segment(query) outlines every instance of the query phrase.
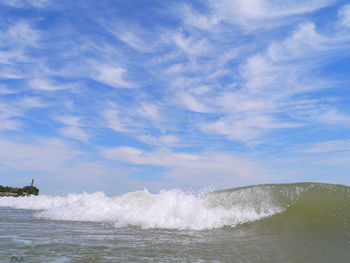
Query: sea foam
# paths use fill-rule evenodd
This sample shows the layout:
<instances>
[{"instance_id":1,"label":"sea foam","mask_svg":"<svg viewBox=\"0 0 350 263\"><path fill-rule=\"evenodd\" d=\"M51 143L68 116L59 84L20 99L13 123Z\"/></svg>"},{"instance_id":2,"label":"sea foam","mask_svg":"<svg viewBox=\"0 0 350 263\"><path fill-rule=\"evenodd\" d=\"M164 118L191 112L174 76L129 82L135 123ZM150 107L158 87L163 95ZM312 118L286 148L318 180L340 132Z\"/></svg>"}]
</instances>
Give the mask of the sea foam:
<instances>
[{"instance_id":1,"label":"sea foam","mask_svg":"<svg viewBox=\"0 0 350 263\"><path fill-rule=\"evenodd\" d=\"M222 196L216 197L212 193L194 195L186 193L180 190L164 190L157 194L152 194L145 190L130 193L114 197L107 197L104 193L100 192L90 194L86 193L80 194L70 194L66 196L35 196L15 198L11 197L0 198L0 206L21 209L37 209L36 217L44 219L78 221L107 222L113 223L117 227L135 226L143 228L190 229L197 230L219 228L225 226L234 226L259 219L279 212L280 208L272 205L268 202L263 203L258 206L245 203L234 203L227 199L232 197Z\"/></svg>"}]
</instances>

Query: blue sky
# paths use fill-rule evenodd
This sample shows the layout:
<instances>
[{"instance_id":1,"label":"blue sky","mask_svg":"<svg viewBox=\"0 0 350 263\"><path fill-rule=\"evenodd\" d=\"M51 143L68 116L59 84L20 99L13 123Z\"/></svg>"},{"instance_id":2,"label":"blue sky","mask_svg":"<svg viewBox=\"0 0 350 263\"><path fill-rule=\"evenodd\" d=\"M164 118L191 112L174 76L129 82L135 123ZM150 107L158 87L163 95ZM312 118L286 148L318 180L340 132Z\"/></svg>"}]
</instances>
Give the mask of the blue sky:
<instances>
[{"instance_id":1,"label":"blue sky","mask_svg":"<svg viewBox=\"0 0 350 263\"><path fill-rule=\"evenodd\" d=\"M19 186L27 184L34 177L43 193L94 191L102 190L110 194L121 193L146 188L152 191L173 188L188 190L209 187L220 189L252 184L310 181L350 184L350 5L347 1L327 0L269 0L138 1L87 1L5 0L0 3L0 162L1 184Z\"/></svg>"}]
</instances>

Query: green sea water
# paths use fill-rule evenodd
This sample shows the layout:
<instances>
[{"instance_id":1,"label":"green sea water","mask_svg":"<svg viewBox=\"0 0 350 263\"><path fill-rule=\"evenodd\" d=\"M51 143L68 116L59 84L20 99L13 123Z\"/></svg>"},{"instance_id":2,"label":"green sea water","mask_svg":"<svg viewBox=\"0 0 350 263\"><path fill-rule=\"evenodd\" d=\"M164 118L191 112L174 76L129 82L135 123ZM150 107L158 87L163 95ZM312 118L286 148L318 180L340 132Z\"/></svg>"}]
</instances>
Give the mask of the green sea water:
<instances>
[{"instance_id":1,"label":"green sea water","mask_svg":"<svg viewBox=\"0 0 350 263\"><path fill-rule=\"evenodd\" d=\"M184 262L301 263L350 263L350 188L346 186L314 183L300 183L298 184L260 185L195 195L177 190L164 191L158 194L151 194L146 191L135 192L115 197L107 197L102 193L59 196L46 196L15 198L9 197L0 198L0 262Z\"/></svg>"}]
</instances>

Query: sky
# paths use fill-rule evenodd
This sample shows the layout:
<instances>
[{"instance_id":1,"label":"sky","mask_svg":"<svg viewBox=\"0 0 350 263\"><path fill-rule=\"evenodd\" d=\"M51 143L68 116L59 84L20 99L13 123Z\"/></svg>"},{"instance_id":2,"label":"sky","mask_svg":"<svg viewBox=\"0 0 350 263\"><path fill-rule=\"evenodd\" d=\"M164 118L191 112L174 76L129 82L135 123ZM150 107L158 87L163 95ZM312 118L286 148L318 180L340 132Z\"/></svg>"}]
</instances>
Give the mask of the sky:
<instances>
[{"instance_id":1,"label":"sky","mask_svg":"<svg viewBox=\"0 0 350 263\"><path fill-rule=\"evenodd\" d=\"M42 193L51 194L103 191L110 195L145 189L155 192L164 189L179 188L189 192L204 189L225 189L244 185L308 181L350 185L350 5L348 1L334 0L199 0L185 1L137 0L133 1L109 0L50 1L46 0L1 0L0 8L0 185L25 186L34 178Z\"/></svg>"}]
</instances>

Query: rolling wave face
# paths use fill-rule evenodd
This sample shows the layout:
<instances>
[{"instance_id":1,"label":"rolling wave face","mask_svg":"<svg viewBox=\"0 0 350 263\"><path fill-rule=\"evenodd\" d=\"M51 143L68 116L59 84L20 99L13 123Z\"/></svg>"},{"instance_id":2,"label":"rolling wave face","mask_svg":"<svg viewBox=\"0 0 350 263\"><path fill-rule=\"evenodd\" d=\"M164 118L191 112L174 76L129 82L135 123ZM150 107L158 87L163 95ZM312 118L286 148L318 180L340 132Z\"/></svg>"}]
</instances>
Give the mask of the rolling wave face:
<instances>
[{"instance_id":1,"label":"rolling wave face","mask_svg":"<svg viewBox=\"0 0 350 263\"><path fill-rule=\"evenodd\" d=\"M307 190L302 193L299 197L286 207L284 212L266 221L269 225L270 228L288 223L290 229L298 227L297 228L307 232L331 232L335 235L342 236L346 235L346 236L350 237L350 187L338 185L314 184L304 185Z\"/></svg>"},{"instance_id":2,"label":"rolling wave face","mask_svg":"<svg viewBox=\"0 0 350 263\"><path fill-rule=\"evenodd\" d=\"M338 185L314 184L301 184L303 190L297 198L292 200L281 213L241 226L248 231L253 230L256 236L263 237L264 242L268 245L268 249L278 247L283 253L283 259L278 262L340 262L349 262L350 252L350 187ZM296 186L290 184L287 189ZM297 256L298 260L289 261L296 258Z\"/></svg>"},{"instance_id":3,"label":"rolling wave face","mask_svg":"<svg viewBox=\"0 0 350 263\"><path fill-rule=\"evenodd\" d=\"M158 194L152 194L146 191L134 192L111 198L100 192L92 194L70 194L66 196L36 196L17 198L8 197L0 198L0 206L25 209L40 209L35 216L39 218L58 220L112 222L116 227L135 226L147 228L188 229L198 230L218 228L229 226L233 227L246 223L255 224L255 222L273 227L279 227L287 222L297 224L327 226L329 222L342 225L344 231L349 226L350 196L350 188L345 186L308 183L276 185L260 185L207 193L196 195L186 193L180 190L174 190L162 191Z\"/></svg>"}]
</instances>

